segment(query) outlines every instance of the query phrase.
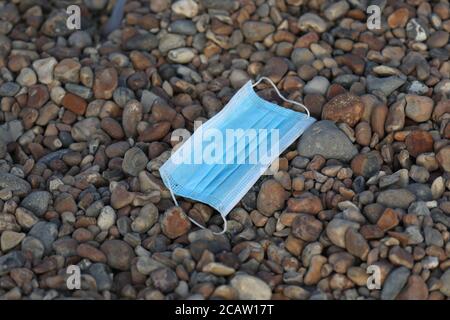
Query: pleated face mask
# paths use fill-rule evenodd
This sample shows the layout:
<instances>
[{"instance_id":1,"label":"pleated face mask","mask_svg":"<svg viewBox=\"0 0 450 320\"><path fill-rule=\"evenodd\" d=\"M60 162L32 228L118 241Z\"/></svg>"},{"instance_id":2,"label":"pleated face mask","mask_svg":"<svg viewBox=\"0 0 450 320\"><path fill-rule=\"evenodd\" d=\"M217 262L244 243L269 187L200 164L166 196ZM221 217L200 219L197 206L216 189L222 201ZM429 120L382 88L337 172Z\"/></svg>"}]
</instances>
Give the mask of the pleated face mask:
<instances>
[{"instance_id":1,"label":"pleated face mask","mask_svg":"<svg viewBox=\"0 0 450 320\"><path fill-rule=\"evenodd\" d=\"M300 103L284 98L270 79L263 77L253 85L250 80L238 91L221 111L194 131L193 135L180 146L162 166L159 170L162 180L171 193L174 203L178 205L175 195L184 197L205 203L216 209L221 215L224 221L224 229L221 233L226 231L226 216L265 172L274 160L300 136L316 119L310 116L308 109ZM277 93L283 100L299 106L306 110L306 114L281 107L259 97L253 89L262 80L266 80L271 83ZM190 218L192 222L200 227L204 228L201 224Z\"/></svg>"}]
</instances>

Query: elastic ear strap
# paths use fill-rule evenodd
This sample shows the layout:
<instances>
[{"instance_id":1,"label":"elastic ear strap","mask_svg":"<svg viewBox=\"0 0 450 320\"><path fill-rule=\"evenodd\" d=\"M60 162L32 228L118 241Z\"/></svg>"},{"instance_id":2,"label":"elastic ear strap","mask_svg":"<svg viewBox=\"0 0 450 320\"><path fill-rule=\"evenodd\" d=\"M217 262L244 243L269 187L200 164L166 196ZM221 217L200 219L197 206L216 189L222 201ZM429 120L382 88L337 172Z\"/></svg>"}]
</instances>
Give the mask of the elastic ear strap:
<instances>
[{"instance_id":1,"label":"elastic ear strap","mask_svg":"<svg viewBox=\"0 0 450 320\"><path fill-rule=\"evenodd\" d=\"M225 217L221 215L221 216L223 220L223 230L220 232L212 232L213 234L218 235L224 234L227 230L227 221ZM168 186L171 196L175 204L175 205L179 207L179 205L174 194L170 185L170 183L169 182ZM206 230L207 228L188 216L188 219L197 226L201 228Z\"/></svg>"},{"instance_id":2,"label":"elastic ear strap","mask_svg":"<svg viewBox=\"0 0 450 320\"><path fill-rule=\"evenodd\" d=\"M286 102L291 103L298 106L302 108L306 111L308 118L310 117L310 112L306 106L296 101L285 98L280 92L275 84L270 78L266 77L260 77L258 81L251 85L254 87L258 85L262 80L265 80L271 84L280 98Z\"/></svg>"}]
</instances>

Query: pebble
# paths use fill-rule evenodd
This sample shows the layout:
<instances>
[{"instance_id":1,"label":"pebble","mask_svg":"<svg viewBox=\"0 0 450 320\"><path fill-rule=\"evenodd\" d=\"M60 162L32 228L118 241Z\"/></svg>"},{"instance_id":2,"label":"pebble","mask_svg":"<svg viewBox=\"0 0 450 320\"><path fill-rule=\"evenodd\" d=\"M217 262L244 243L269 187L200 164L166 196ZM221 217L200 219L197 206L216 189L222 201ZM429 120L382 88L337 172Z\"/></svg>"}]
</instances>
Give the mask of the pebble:
<instances>
[{"instance_id":1,"label":"pebble","mask_svg":"<svg viewBox=\"0 0 450 320\"><path fill-rule=\"evenodd\" d=\"M134 176L138 176L139 172L145 169L148 162L148 159L144 152L138 147L134 147L126 151L122 164L123 171L129 175Z\"/></svg>"},{"instance_id":2,"label":"pebble","mask_svg":"<svg viewBox=\"0 0 450 320\"><path fill-rule=\"evenodd\" d=\"M53 77L53 71L55 67L57 64L57 60L53 57L49 57L43 59L35 60L32 65L38 77L39 81L40 82L44 84L51 84L54 78Z\"/></svg>"},{"instance_id":3,"label":"pebble","mask_svg":"<svg viewBox=\"0 0 450 320\"><path fill-rule=\"evenodd\" d=\"M261 41L270 34L274 32L276 28L272 25L268 23L256 21L247 21L243 23L242 28L242 32L244 36L248 41L253 42Z\"/></svg>"},{"instance_id":4,"label":"pebble","mask_svg":"<svg viewBox=\"0 0 450 320\"><path fill-rule=\"evenodd\" d=\"M123 241L114 239L115 240L107 240L100 245L100 250L106 255L107 259L107 264L112 268L120 270L125 271L129 270L131 266L131 262L135 255L130 245Z\"/></svg>"},{"instance_id":5,"label":"pebble","mask_svg":"<svg viewBox=\"0 0 450 320\"><path fill-rule=\"evenodd\" d=\"M317 240L321 233L323 228L322 224L319 220L308 214L298 214L292 222L291 231L293 235L305 241L311 242Z\"/></svg>"},{"instance_id":6,"label":"pebble","mask_svg":"<svg viewBox=\"0 0 450 320\"><path fill-rule=\"evenodd\" d=\"M284 206L286 198L285 191L282 185L275 180L271 179L263 183L257 197L257 207L259 211L263 214L267 216L272 216L276 211L281 210Z\"/></svg>"},{"instance_id":7,"label":"pebble","mask_svg":"<svg viewBox=\"0 0 450 320\"><path fill-rule=\"evenodd\" d=\"M425 131L419 130L411 132L406 138L405 141L406 147L410 155L414 157L417 157L422 154L433 151L433 142L434 144L433 138L431 134Z\"/></svg>"},{"instance_id":8,"label":"pebble","mask_svg":"<svg viewBox=\"0 0 450 320\"><path fill-rule=\"evenodd\" d=\"M298 27L302 30L309 30L314 31L318 33L322 33L326 31L327 29L327 25L325 21L319 16L313 13L304 13L300 18L298 22Z\"/></svg>"},{"instance_id":9,"label":"pebble","mask_svg":"<svg viewBox=\"0 0 450 320\"><path fill-rule=\"evenodd\" d=\"M382 288L381 293L381 300L394 300L399 294L407 282L410 272L407 268L402 266L397 268L390 272L385 281Z\"/></svg>"},{"instance_id":10,"label":"pebble","mask_svg":"<svg viewBox=\"0 0 450 320\"><path fill-rule=\"evenodd\" d=\"M140 211L138 215L133 221L131 225L131 229L136 232L141 233L143 233L147 231L157 222L159 215L158 209L155 205L150 203L151 204L147 204L140 209Z\"/></svg>"},{"instance_id":11,"label":"pebble","mask_svg":"<svg viewBox=\"0 0 450 320\"><path fill-rule=\"evenodd\" d=\"M0 187L3 188L8 188L11 192L12 190L13 195L22 196L26 196L31 191L31 187L29 183L26 181L20 178L15 175L8 173L0 173Z\"/></svg>"},{"instance_id":12,"label":"pebble","mask_svg":"<svg viewBox=\"0 0 450 320\"><path fill-rule=\"evenodd\" d=\"M333 122L326 120L315 122L303 135L302 135L298 143L297 148L299 154L304 157L311 158L315 155L321 155L327 159L335 159L348 162L357 154L357 150L345 134L335 126Z\"/></svg>"},{"instance_id":13,"label":"pebble","mask_svg":"<svg viewBox=\"0 0 450 320\"><path fill-rule=\"evenodd\" d=\"M171 239L177 238L187 233L191 227L191 223L186 215L181 208L177 207L172 207L165 211L161 221L161 227L164 234Z\"/></svg>"},{"instance_id":14,"label":"pebble","mask_svg":"<svg viewBox=\"0 0 450 320\"><path fill-rule=\"evenodd\" d=\"M358 230L360 226L356 223L351 221L335 218L329 222L326 228L326 233L331 242L337 246L342 247L340 248L345 248L345 240L346 232L351 228Z\"/></svg>"},{"instance_id":15,"label":"pebble","mask_svg":"<svg viewBox=\"0 0 450 320\"><path fill-rule=\"evenodd\" d=\"M328 79L322 76L315 76L312 80L308 81L303 90L304 94L316 94L325 95L327 91L330 84Z\"/></svg>"},{"instance_id":16,"label":"pebble","mask_svg":"<svg viewBox=\"0 0 450 320\"><path fill-rule=\"evenodd\" d=\"M173 12L179 15L190 18L197 16L199 10L198 5L195 1L191 0L177 0L179 1L175 1L170 8L174 11Z\"/></svg>"},{"instance_id":17,"label":"pebble","mask_svg":"<svg viewBox=\"0 0 450 320\"><path fill-rule=\"evenodd\" d=\"M416 200L415 195L411 191L404 189L391 189L380 192L377 198L377 202L387 207L394 208L398 208L407 209L412 202Z\"/></svg>"},{"instance_id":18,"label":"pebble","mask_svg":"<svg viewBox=\"0 0 450 320\"><path fill-rule=\"evenodd\" d=\"M110 99L112 96L114 91L117 87L118 83L118 78L117 71L113 68L105 68L100 70L95 73L95 76L93 88L94 95L96 99Z\"/></svg>"},{"instance_id":19,"label":"pebble","mask_svg":"<svg viewBox=\"0 0 450 320\"><path fill-rule=\"evenodd\" d=\"M33 191L24 198L20 204L23 207L29 210L39 217L43 216L46 213L52 197L50 193L46 191Z\"/></svg>"},{"instance_id":20,"label":"pebble","mask_svg":"<svg viewBox=\"0 0 450 320\"><path fill-rule=\"evenodd\" d=\"M6 252L12 249L20 244L25 237L25 233L20 233L8 230L6 230L2 232L0 240L0 245L2 252Z\"/></svg>"},{"instance_id":21,"label":"pebble","mask_svg":"<svg viewBox=\"0 0 450 320\"><path fill-rule=\"evenodd\" d=\"M33 225L32 229L28 233L28 235L33 237L37 239L42 243L47 254L51 251L53 242L55 241L58 235L58 228L54 223L41 221Z\"/></svg>"},{"instance_id":22,"label":"pebble","mask_svg":"<svg viewBox=\"0 0 450 320\"><path fill-rule=\"evenodd\" d=\"M406 98L406 104L405 113L407 117L417 122L424 122L430 119L433 109L434 104L432 99L428 97L413 95L406 95L405 100Z\"/></svg>"},{"instance_id":23,"label":"pebble","mask_svg":"<svg viewBox=\"0 0 450 320\"><path fill-rule=\"evenodd\" d=\"M111 206L106 206L101 209L101 211L97 220L97 224L100 229L100 230L105 231L109 230L115 223L116 219L116 214L114 210Z\"/></svg>"},{"instance_id":24,"label":"pebble","mask_svg":"<svg viewBox=\"0 0 450 320\"><path fill-rule=\"evenodd\" d=\"M268 300L272 298L272 293L270 288L265 282L258 278L250 275L244 274L237 274L230 282L231 287L235 289L238 294L238 298L241 300Z\"/></svg>"}]
</instances>

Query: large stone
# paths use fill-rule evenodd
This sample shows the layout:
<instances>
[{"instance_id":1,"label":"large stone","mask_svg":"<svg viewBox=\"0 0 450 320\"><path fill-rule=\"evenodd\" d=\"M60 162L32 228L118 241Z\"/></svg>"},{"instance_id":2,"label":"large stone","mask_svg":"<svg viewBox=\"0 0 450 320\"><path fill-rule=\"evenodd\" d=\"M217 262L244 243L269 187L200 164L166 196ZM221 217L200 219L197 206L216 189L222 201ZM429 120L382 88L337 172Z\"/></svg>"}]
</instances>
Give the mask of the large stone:
<instances>
[{"instance_id":1,"label":"large stone","mask_svg":"<svg viewBox=\"0 0 450 320\"><path fill-rule=\"evenodd\" d=\"M131 265L131 261L135 256L133 250L130 245L123 241L119 240L107 240L100 246L100 250L106 255L107 259L107 264L111 267L123 271L129 270Z\"/></svg>"},{"instance_id":2,"label":"large stone","mask_svg":"<svg viewBox=\"0 0 450 320\"><path fill-rule=\"evenodd\" d=\"M298 142L297 149L300 155L306 157L311 158L316 155L321 155L327 159L335 159L348 162L358 153L356 148L345 134L345 133L338 129L332 121L326 120L322 121L319 121L315 123L310 127L307 130L302 136Z\"/></svg>"},{"instance_id":3,"label":"large stone","mask_svg":"<svg viewBox=\"0 0 450 320\"><path fill-rule=\"evenodd\" d=\"M387 207L394 208L398 208L407 209L412 202L416 200L416 196L408 190L404 189L391 189L380 192L377 198L377 202Z\"/></svg>"},{"instance_id":4,"label":"large stone","mask_svg":"<svg viewBox=\"0 0 450 320\"><path fill-rule=\"evenodd\" d=\"M51 195L49 192L45 191L34 191L28 195L22 200L21 205L23 207L33 212L35 215L40 217L46 213L49 203L51 199Z\"/></svg>"},{"instance_id":5,"label":"large stone","mask_svg":"<svg viewBox=\"0 0 450 320\"><path fill-rule=\"evenodd\" d=\"M364 111L364 106L362 101L359 97L354 95L350 93L345 93L336 96L324 105L322 112L322 119L326 120L330 120L338 122L342 122L347 123L350 127L354 127L358 123L361 118Z\"/></svg>"},{"instance_id":6,"label":"large stone","mask_svg":"<svg viewBox=\"0 0 450 320\"><path fill-rule=\"evenodd\" d=\"M407 268L402 266L394 270L389 274L382 287L381 296L381 300L393 300L396 298L407 282L410 272Z\"/></svg>"},{"instance_id":7,"label":"large stone","mask_svg":"<svg viewBox=\"0 0 450 320\"><path fill-rule=\"evenodd\" d=\"M271 179L266 181L262 185L257 198L257 209L262 213L267 216L273 215L275 211L281 210L284 206L285 200L286 200L285 191L282 185L275 180Z\"/></svg>"},{"instance_id":8,"label":"large stone","mask_svg":"<svg viewBox=\"0 0 450 320\"><path fill-rule=\"evenodd\" d=\"M12 191L13 195L22 196L26 195L27 194L31 191L31 185L26 181L12 174L8 173L0 173L0 188L6 188Z\"/></svg>"},{"instance_id":9,"label":"large stone","mask_svg":"<svg viewBox=\"0 0 450 320\"><path fill-rule=\"evenodd\" d=\"M244 274L239 274L232 279L230 283L233 288L237 290L239 299L242 300L268 300L271 298L272 294L271 290L267 283L260 279L256 277L250 275Z\"/></svg>"}]
</instances>

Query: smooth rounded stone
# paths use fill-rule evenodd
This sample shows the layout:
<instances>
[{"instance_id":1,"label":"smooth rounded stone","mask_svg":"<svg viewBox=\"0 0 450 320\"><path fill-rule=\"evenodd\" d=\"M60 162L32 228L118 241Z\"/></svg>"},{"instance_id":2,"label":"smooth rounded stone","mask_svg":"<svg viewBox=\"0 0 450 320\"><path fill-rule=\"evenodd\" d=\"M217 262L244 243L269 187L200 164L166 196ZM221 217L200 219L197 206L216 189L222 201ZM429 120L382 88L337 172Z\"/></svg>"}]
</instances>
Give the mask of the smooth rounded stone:
<instances>
[{"instance_id":1,"label":"smooth rounded stone","mask_svg":"<svg viewBox=\"0 0 450 320\"><path fill-rule=\"evenodd\" d=\"M30 68L22 68L20 72L16 79L16 82L21 85L23 86L27 86L28 87L33 85L36 84L37 80L37 76L35 72Z\"/></svg>"},{"instance_id":2,"label":"smooth rounded stone","mask_svg":"<svg viewBox=\"0 0 450 320\"><path fill-rule=\"evenodd\" d=\"M189 48L178 48L169 51L167 56L171 61L176 63L185 64L189 63L193 60L196 55L193 49Z\"/></svg>"},{"instance_id":3,"label":"smooth rounded stone","mask_svg":"<svg viewBox=\"0 0 450 320\"><path fill-rule=\"evenodd\" d=\"M427 300L429 295L427 286L425 282L420 275L411 275L408 279L407 284L397 297L398 300Z\"/></svg>"},{"instance_id":4,"label":"smooth rounded stone","mask_svg":"<svg viewBox=\"0 0 450 320\"><path fill-rule=\"evenodd\" d=\"M422 42L428 39L428 32L425 25L423 24L421 20L414 18L407 23L406 28L406 33L408 37L409 38L415 40L413 41Z\"/></svg>"},{"instance_id":5,"label":"smooth rounded stone","mask_svg":"<svg viewBox=\"0 0 450 320\"><path fill-rule=\"evenodd\" d=\"M407 282L410 272L408 268L402 266L402 267L397 268L390 272L383 285L381 292L381 300L394 300L398 295L401 291Z\"/></svg>"},{"instance_id":6,"label":"smooth rounded stone","mask_svg":"<svg viewBox=\"0 0 450 320\"><path fill-rule=\"evenodd\" d=\"M192 18L196 16L197 16L199 9L198 4L193 0L180 0L173 2L173 3L171 7L172 11L178 15L180 15L188 18Z\"/></svg>"},{"instance_id":7,"label":"smooth rounded stone","mask_svg":"<svg viewBox=\"0 0 450 320\"><path fill-rule=\"evenodd\" d=\"M380 192L377 198L377 202L387 207L394 208L398 208L407 209L412 202L416 200L416 196L410 191L406 189L391 189L385 190Z\"/></svg>"},{"instance_id":8,"label":"smooth rounded stone","mask_svg":"<svg viewBox=\"0 0 450 320\"><path fill-rule=\"evenodd\" d=\"M351 142L345 133L338 129L332 121L326 120L322 121L319 121L310 126L306 132L301 137L298 143L297 148L299 155L304 157L311 158L316 155L320 155L327 159L334 159L349 162L358 152L355 146Z\"/></svg>"},{"instance_id":9,"label":"smooth rounded stone","mask_svg":"<svg viewBox=\"0 0 450 320\"><path fill-rule=\"evenodd\" d=\"M2 276L8 274L12 269L24 267L22 266L26 263L26 259L24 255L21 251L13 251L11 252L0 256L0 276Z\"/></svg>"},{"instance_id":10,"label":"smooth rounded stone","mask_svg":"<svg viewBox=\"0 0 450 320\"><path fill-rule=\"evenodd\" d=\"M330 84L329 80L326 78L322 76L315 76L312 80L308 81L304 88L303 87L303 92L305 95L310 94L316 94L325 95L327 91Z\"/></svg>"},{"instance_id":11,"label":"smooth rounded stone","mask_svg":"<svg viewBox=\"0 0 450 320\"><path fill-rule=\"evenodd\" d=\"M6 230L2 232L0 239L0 246L2 251L5 252L10 250L19 245L25 237L25 233L21 233L8 230Z\"/></svg>"},{"instance_id":12,"label":"smooth rounded stone","mask_svg":"<svg viewBox=\"0 0 450 320\"><path fill-rule=\"evenodd\" d=\"M441 148L436 155L436 158L440 166L444 171L449 172L450 172L450 146L446 146L442 148ZM1 184L1 179L0 182Z\"/></svg>"},{"instance_id":13,"label":"smooth rounded stone","mask_svg":"<svg viewBox=\"0 0 450 320\"><path fill-rule=\"evenodd\" d=\"M299 214L293 219L291 227L291 231L294 236L308 242L316 241L320 235L323 229L322 223L319 220L308 214Z\"/></svg>"},{"instance_id":14,"label":"smooth rounded stone","mask_svg":"<svg viewBox=\"0 0 450 320\"><path fill-rule=\"evenodd\" d=\"M50 202L52 197L50 193L46 191L36 191L32 192L24 198L20 204L23 207L33 212L36 216L40 217L44 215L47 211Z\"/></svg>"},{"instance_id":15,"label":"smooth rounded stone","mask_svg":"<svg viewBox=\"0 0 450 320\"><path fill-rule=\"evenodd\" d=\"M261 76L265 76L268 77L276 83L277 83L281 80L288 70L289 66L285 59L280 57L272 57L267 62L262 71Z\"/></svg>"},{"instance_id":16,"label":"smooth rounded stone","mask_svg":"<svg viewBox=\"0 0 450 320\"><path fill-rule=\"evenodd\" d=\"M95 76L93 88L94 95L96 99L111 99L113 95L114 90L118 87L118 78L117 71L113 68L105 68L95 72Z\"/></svg>"},{"instance_id":17,"label":"smooth rounded stone","mask_svg":"<svg viewBox=\"0 0 450 320\"><path fill-rule=\"evenodd\" d=\"M125 242L121 240L107 240L100 246L100 250L106 255L107 259L107 264L111 267L122 271L126 271L130 269L132 259L135 257L133 250L130 245Z\"/></svg>"},{"instance_id":18,"label":"smooth rounded stone","mask_svg":"<svg viewBox=\"0 0 450 320\"><path fill-rule=\"evenodd\" d=\"M71 93L66 93L62 101L62 105L68 110L69 110L78 115L82 115L85 113L87 106L87 102L82 98L76 95Z\"/></svg>"},{"instance_id":19,"label":"smooth rounded stone","mask_svg":"<svg viewBox=\"0 0 450 320\"><path fill-rule=\"evenodd\" d=\"M368 146L370 143L372 135L372 130L369 123L365 121L361 121L356 125L355 130L356 142L361 145L364 146Z\"/></svg>"},{"instance_id":20,"label":"smooth rounded stone","mask_svg":"<svg viewBox=\"0 0 450 320\"><path fill-rule=\"evenodd\" d=\"M267 216L272 216L275 212L282 209L284 205L286 198L285 191L282 185L275 180L271 179L263 183L257 197L257 207L258 211Z\"/></svg>"},{"instance_id":21,"label":"smooth rounded stone","mask_svg":"<svg viewBox=\"0 0 450 320\"><path fill-rule=\"evenodd\" d=\"M260 41L264 40L267 36L275 31L275 27L271 24L265 22L255 21L247 21L242 24L242 28L241 30L243 34L247 41L251 43Z\"/></svg>"},{"instance_id":22,"label":"smooth rounded stone","mask_svg":"<svg viewBox=\"0 0 450 320\"><path fill-rule=\"evenodd\" d=\"M322 202L321 202L320 198L308 192L306 192L295 198L289 198L288 200L287 207L290 212L295 212L311 214L315 215L319 213L319 212L323 210Z\"/></svg>"},{"instance_id":23,"label":"smooth rounded stone","mask_svg":"<svg viewBox=\"0 0 450 320\"><path fill-rule=\"evenodd\" d=\"M64 83L67 82L78 83L79 81L79 73L81 68L81 64L77 61L73 59L64 59L62 60L55 66L54 71L54 75L56 79Z\"/></svg>"},{"instance_id":24,"label":"smooth rounded stone","mask_svg":"<svg viewBox=\"0 0 450 320\"><path fill-rule=\"evenodd\" d=\"M272 293L270 288L267 283L260 279L256 277L250 275L244 274L237 274L230 282L231 287L233 287L237 291L239 300L268 300L272 298Z\"/></svg>"},{"instance_id":25,"label":"smooth rounded stone","mask_svg":"<svg viewBox=\"0 0 450 320\"><path fill-rule=\"evenodd\" d=\"M172 269L164 267L165 268L160 268L154 271L150 274L150 277L155 288L159 290L164 293L168 293L173 291L177 287L179 282L176 274Z\"/></svg>"},{"instance_id":26,"label":"smooth rounded stone","mask_svg":"<svg viewBox=\"0 0 450 320\"><path fill-rule=\"evenodd\" d=\"M102 263L92 263L94 264L90 265L88 270L89 274L93 276L95 280L97 289L98 291L102 291L109 290L112 288L113 284L113 279L112 274L110 270L106 264Z\"/></svg>"},{"instance_id":27,"label":"smooth rounded stone","mask_svg":"<svg viewBox=\"0 0 450 320\"><path fill-rule=\"evenodd\" d=\"M408 134L405 140L406 147L410 155L414 157L418 157L421 154L433 151L433 145L434 143L432 135L428 132L420 130L415 130Z\"/></svg>"},{"instance_id":28,"label":"smooth rounded stone","mask_svg":"<svg viewBox=\"0 0 450 320\"><path fill-rule=\"evenodd\" d=\"M450 297L450 269L447 269L442 275L440 279L441 284L440 291L443 294L448 297ZM1 266L1 262L0 264Z\"/></svg>"},{"instance_id":29,"label":"smooth rounded stone","mask_svg":"<svg viewBox=\"0 0 450 320\"><path fill-rule=\"evenodd\" d=\"M335 121L347 123L350 127L354 127L358 123L362 116L364 111L364 106L361 99L357 96L350 93L345 93L336 96L329 101L324 106L322 110L322 119Z\"/></svg>"},{"instance_id":30,"label":"smooth rounded stone","mask_svg":"<svg viewBox=\"0 0 450 320\"><path fill-rule=\"evenodd\" d=\"M191 223L187 216L180 207L171 207L165 211L163 216L161 220L161 227L164 234L171 239L175 239L185 234L189 231L191 227Z\"/></svg>"},{"instance_id":31,"label":"smooth rounded stone","mask_svg":"<svg viewBox=\"0 0 450 320\"><path fill-rule=\"evenodd\" d=\"M250 79L249 75L243 70L235 69L231 71L230 77L230 81L233 88L237 89L241 88L244 84L250 80Z\"/></svg>"},{"instance_id":32,"label":"smooth rounded stone","mask_svg":"<svg viewBox=\"0 0 450 320\"><path fill-rule=\"evenodd\" d=\"M326 228L326 233L331 242L337 246L342 247L340 248L345 248L346 244L345 243L345 236L347 231L351 228L358 230L359 228L359 224L354 222L337 218L335 218L329 222Z\"/></svg>"},{"instance_id":33,"label":"smooth rounded stone","mask_svg":"<svg viewBox=\"0 0 450 320\"><path fill-rule=\"evenodd\" d=\"M390 28L396 28L401 27L401 28L405 27L409 17L409 11L407 8L403 7L396 10L388 16L387 22Z\"/></svg>"},{"instance_id":34,"label":"smooth rounded stone","mask_svg":"<svg viewBox=\"0 0 450 320\"><path fill-rule=\"evenodd\" d=\"M31 236L41 241L44 246L46 255L51 252L53 242L55 241L58 235L58 229L55 223L40 221L34 225L28 233L28 236Z\"/></svg>"},{"instance_id":35,"label":"smooth rounded stone","mask_svg":"<svg viewBox=\"0 0 450 320\"><path fill-rule=\"evenodd\" d=\"M6 188L12 191L13 195L16 196L24 196L30 193L31 189L31 185L25 180L20 178L15 175L8 173L0 173L0 187L4 189Z\"/></svg>"},{"instance_id":36,"label":"smooth rounded stone","mask_svg":"<svg viewBox=\"0 0 450 320\"><path fill-rule=\"evenodd\" d=\"M94 117L90 117L79 121L72 127L71 131L71 135L75 141L87 141L91 139L98 131L100 128L100 121L98 118Z\"/></svg>"},{"instance_id":37,"label":"smooth rounded stone","mask_svg":"<svg viewBox=\"0 0 450 320\"><path fill-rule=\"evenodd\" d=\"M134 176L138 176L140 171L144 170L149 160L146 155L141 149L137 147L133 147L126 152L122 164L122 170L129 175Z\"/></svg>"},{"instance_id":38,"label":"smooth rounded stone","mask_svg":"<svg viewBox=\"0 0 450 320\"><path fill-rule=\"evenodd\" d=\"M97 224L100 229L100 230L105 231L109 230L115 223L116 219L116 214L114 210L111 206L106 206L102 208L97 220Z\"/></svg>"},{"instance_id":39,"label":"smooth rounded stone","mask_svg":"<svg viewBox=\"0 0 450 320\"><path fill-rule=\"evenodd\" d=\"M131 137L135 136L137 132L137 127L138 123L142 120L143 113L142 106L137 100L130 100L125 106L122 116L122 126L126 136Z\"/></svg>"},{"instance_id":40,"label":"smooth rounded stone","mask_svg":"<svg viewBox=\"0 0 450 320\"><path fill-rule=\"evenodd\" d=\"M229 276L235 273L235 269L232 268L221 263L213 262L211 262L207 264L202 268L202 272L211 273L217 276Z\"/></svg>"},{"instance_id":41,"label":"smooth rounded stone","mask_svg":"<svg viewBox=\"0 0 450 320\"><path fill-rule=\"evenodd\" d=\"M314 31L318 33L322 33L326 31L327 29L327 25L325 21L319 16L317 14L311 13L304 13L300 18L298 22L298 26L300 29L305 31L308 30Z\"/></svg>"},{"instance_id":42,"label":"smooth rounded stone","mask_svg":"<svg viewBox=\"0 0 450 320\"><path fill-rule=\"evenodd\" d=\"M68 257L77 255L77 251L78 241L74 239L70 238L61 238L59 239L58 239L53 243L52 248L55 252L55 253L64 257Z\"/></svg>"},{"instance_id":43,"label":"smooth rounded stone","mask_svg":"<svg viewBox=\"0 0 450 320\"><path fill-rule=\"evenodd\" d=\"M433 109L434 102L431 98L423 96L411 95L406 95L405 100L406 98L406 104L405 113L407 117L417 122L424 122L430 119Z\"/></svg>"},{"instance_id":44,"label":"smooth rounded stone","mask_svg":"<svg viewBox=\"0 0 450 320\"><path fill-rule=\"evenodd\" d=\"M7 82L0 85L0 96L5 97L11 97L15 95L20 89L20 85L14 82Z\"/></svg>"},{"instance_id":45,"label":"smooth rounded stone","mask_svg":"<svg viewBox=\"0 0 450 320\"><path fill-rule=\"evenodd\" d=\"M408 268L408 269L412 269L414 263L414 259L411 253L410 253L404 249L399 246L395 246L390 249L389 254L389 261L395 265L398 266L404 266Z\"/></svg>"},{"instance_id":46,"label":"smooth rounded stone","mask_svg":"<svg viewBox=\"0 0 450 320\"><path fill-rule=\"evenodd\" d=\"M415 165L412 165L410 170L409 173L410 178L415 181L419 183L424 183L428 181L430 175L427 169L423 167Z\"/></svg>"},{"instance_id":47,"label":"smooth rounded stone","mask_svg":"<svg viewBox=\"0 0 450 320\"><path fill-rule=\"evenodd\" d=\"M133 221L131 225L131 229L135 232L142 233L147 232L157 221L159 217L159 214L158 209L155 205L150 203L141 208L138 215Z\"/></svg>"},{"instance_id":48,"label":"smooth rounded stone","mask_svg":"<svg viewBox=\"0 0 450 320\"><path fill-rule=\"evenodd\" d=\"M171 50L174 49L184 47L186 44L185 39L182 35L169 33L167 34L166 34L160 39L159 43L158 48L161 52L166 53Z\"/></svg>"},{"instance_id":49,"label":"smooth rounded stone","mask_svg":"<svg viewBox=\"0 0 450 320\"><path fill-rule=\"evenodd\" d=\"M292 51L291 58L292 61L296 67L300 67L302 65L307 64L311 64L315 59L314 55L313 54L309 49L305 48L297 48Z\"/></svg>"},{"instance_id":50,"label":"smooth rounded stone","mask_svg":"<svg viewBox=\"0 0 450 320\"><path fill-rule=\"evenodd\" d=\"M349 4L345 0L341 0L328 6L324 11L325 16L328 20L333 21L345 15L350 8Z\"/></svg>"},{"instance_id":51,"label":"smooth rounded stone","mask_svg":"<svg viewBox=\"0 0 450 320\"><path fill-rule=\"evenodd\" d=\"M447 31L439 30L430 34L430 36L427 41L427 45L431 48L441 48L447 45L449 41L449 34Z\"/></svg>"},{"instance_id":52,"label":"smooth rounded stone","mask_svg":"<svg viewBox=\"0 0 450 320\"><path fill-rule=\"evenodd\" d=\"M382 214L379 218L377 222L377 226L383 231L386 231L395 228L399 223L399 217L398 213L390 208L386 208Z\"/></svg>"},{"instance_id":53,"label":"smooth rounded stone","mask_svg":"<svg viewBox=\"0 0 450 320\"><path fill-rule=\"evenodd\" d=\"M68 193L64 192L64 193L59 194L54 201L54 208L58 213L69 212L75 213L77 210L77 205L72 195Z\"/></svg>"},{"instance_id":54,"label":"smooth rounded stone","mask_svg":"<svg viewBox=\"0 0 450 320\"><path fill-rule=\"evenodd\" d=\"M355 175L364 177L369 178L375 175L380 171L382 162L380 155L376 151L372 151L368 153L360 154L356 155L351 162L351 167Z\"/></svg>"},{"instance_id":55,"label":"smooth rounded stone","mask_svg":"<svg viewBox=\"0 0 450 320\"><path fill-rule=\"evenodd\" d=\"M369 253L370 247L365 238L357 231L353 228L348 228L348 229L345 235L345 246L347 251L351 254L359 258L364 261L366 260Z\"/></svg>"},{"instance_id":56,"label":"smooth rounded stone","mask_svg":"<svg viewBox=\"0 0 450 320\"><path fill-rule=\"evenodd\" d=\"M182 19L178 20L172 21L168 28L168 31L172 33L183 35L195 35L197 32L197 30L194 23L190 20L186 19ZM160 47L161 45L161 40L159 45Z\"/></svg>"},{"instance_id":57,"label":"smooth rounded stone","mask_svg":"<svg viewBox=\"0 0 450 320\"><path fill-rule=\"evenodd\" d=\"M417 201L430 201L432 200L432 196L431 189L428 185L424 184L416 183L412 183L406 186L406 188L415 195Z\"/></svg>"},{"instance_id":58,"label":"smooth rounded stone","mask_svg":"<svg viewBox=\"0 0 450 320\"><path fill-rule=\"evenodd\" d=\"M57 64L57 60L53 57L48 57L50 58L47 58L36 60L32 63L33 68L38 76L39 82L43 83L44 84L51 84L53 80L53 72L54 68Z\"/></svg>"},{"instance_id":59,"label":"smooth rounded stone","mask_svg":"<svg viewBox=\"0 0 450 320\"><path fill-rule=\"evenodd\" d=\"M388 96L401 86L406 82L406 79L401 78L397 76L393 76L382 78L375 77L371 75L367 75L367 88L369 92L378 91L378 90L384 93L385 96Z\"/></svg>"},{"instance_id":60,"label":"smooth rounded stone","mask_svg":"<svg viewBox=\"0 0 450 320\"><path fill-rule=\"evenodd\" d=\"M28 93L27 107L39 109L40 108L48 101L49 97L49 93L46 86L45 85L37 84L39 85L34 85L29 88Z\"/></svg>"}]
</instances>

